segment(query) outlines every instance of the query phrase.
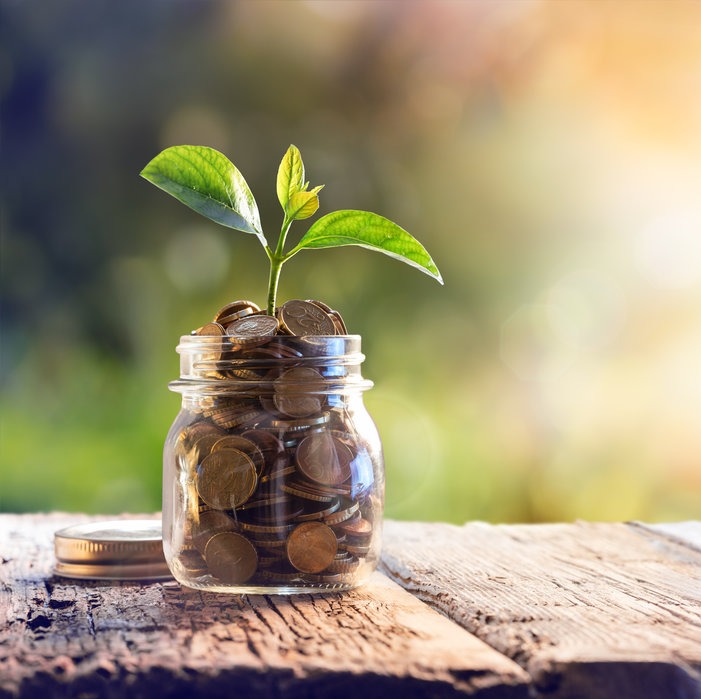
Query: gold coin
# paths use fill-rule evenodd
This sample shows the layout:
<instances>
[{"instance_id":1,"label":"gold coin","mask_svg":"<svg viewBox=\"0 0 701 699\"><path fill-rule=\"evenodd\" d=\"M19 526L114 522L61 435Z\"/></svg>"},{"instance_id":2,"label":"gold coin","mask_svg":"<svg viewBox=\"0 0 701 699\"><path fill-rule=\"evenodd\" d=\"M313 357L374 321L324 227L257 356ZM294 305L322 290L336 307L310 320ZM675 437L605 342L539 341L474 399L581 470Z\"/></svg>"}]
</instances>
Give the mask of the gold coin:
<instances>
[{"instance_id":1,"label":"gold coin","mask_svg":"<svg viewBox=\"0 0 701 699\"><path fill-rule=\"evenodd\" d=\"M288 559L294 568L305 573L319 573L329 566L334 559L338 549L338 544L333 530L325 524L318 522L306 522L296 527L288 537L286 548Z\"/></svg>"},{"instance_id":2,"label":"gold coin","mask_svg":"<svg viewBox=\"0 0 701 699\"><path fill-rule=\"evenodd\" d=\"M279 310L279 316L282 326L295 336L318 335L336 335L336 329L333 321L329 314L315 304L306 301L294 299L286 302Z\"/></svg>"},{"instance_id":3,"label":"gold coin","mask_svg":"<svg viewBox=\"0 0 701 699\"><path fill-rule=\"evenodd\" d=\"M339 485L349 479L351 475L352 452L343 442L325 432L308 435L300 442L296 452L297 465L302 474L310 480L323 485Z\"/></svg>"},{"instance_id":4,"label":"gold coin","mask_svg":"<svg viewBox=\"0 0 701 699\"><path fill-rule=\"evenodd\" d=\"M199 495L204 502L214 508L220 510L233 509L244 503L253 493L257 484L256 468L252 460L243 452L238 449L229 448L210 453L202 462L197 470L197 490Z\"/></svg>"},{"instance_id":5,"label":"gold coin","mask_svg":"<svg viewBox=\"0 0 701 699\"><path fill-rule=\"evenodd\" d=\"M215 442L211 449L212 453L221 449L227 449L232 448L240 450L250 457L254 464L258 475L262 474L265 464L265 459L262 452L254 442L242 436L236 435L226 435Z\"/></svg>"},{"instance_id":6,"label":"gold coin","mask_svg":"<svg viewBox=\"0 0 701 699\"><path fill-rule=\"evenodd\" d=\"M325 389L326 383L320 373L311 367L295 367L286 371L274 381L275 392L273 396L273 401L278 411L288 416L296 418L306 417L316 414L320 411L326 400L324 395L317 393Z\"/></svg>"},{"instance_id":7,"label":"gold coin","mask_svg":"<svg viewBox=\"0 0 701 699\"><path fill-rule=\"evenodd\" d=\"M222 582L232 584L242 584L249 580L256 572L258 561L258 555L254 547L247 538L240 534L232 532L223 532L216 535L209 540L205 548L204 557L211 574Z\"/></svg>"},{"instance_id":8,"label":"gold coin","mask_svg":"<svg viewBox=\"0 0 701 699\"><path fill-rule=\"evenodd\" d=\"M234 322L227 326L227 335L232 343L241 347L246 347L267 342L269 338L275 335L279 327L279 323L278 319L272 316L264 315L253 315Z\"/></svg>"}]
</instances>

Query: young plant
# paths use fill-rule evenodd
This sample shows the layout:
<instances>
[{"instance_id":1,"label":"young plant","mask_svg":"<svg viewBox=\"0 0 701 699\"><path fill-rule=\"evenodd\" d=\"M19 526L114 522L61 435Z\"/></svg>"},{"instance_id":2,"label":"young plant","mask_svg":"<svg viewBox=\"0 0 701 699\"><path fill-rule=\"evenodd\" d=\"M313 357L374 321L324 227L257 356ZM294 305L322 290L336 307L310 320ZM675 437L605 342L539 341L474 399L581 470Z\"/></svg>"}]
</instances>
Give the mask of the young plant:
<instances>
[{"instance_id":1,"label":"young plant","mask_svg":"<svg viewBox=\"0 0 701 699\"><path fill-rule=\"evenodd\" d=\"M440 273L427 251L414 237L392 221L371 212L352 210L341 210L326 214L313 223L295 246L285 253L286 238L293 222L311 217L319 207L318 194L323 185L309 189L300 152L293 144L289 147L279 167L277 177L277 195L283 210L283 220L275 249L271 248L262 229L257 204L243 176L228 158L215 149L202 146L181 145L167 148L148 163L141 173L143 177L197 212L219 224L257 237L270 261L267 313L274 316L278 285L282 266L301 250L356 245L381 252L415 267L443 283Z\"/></svg>"}]
</instances>

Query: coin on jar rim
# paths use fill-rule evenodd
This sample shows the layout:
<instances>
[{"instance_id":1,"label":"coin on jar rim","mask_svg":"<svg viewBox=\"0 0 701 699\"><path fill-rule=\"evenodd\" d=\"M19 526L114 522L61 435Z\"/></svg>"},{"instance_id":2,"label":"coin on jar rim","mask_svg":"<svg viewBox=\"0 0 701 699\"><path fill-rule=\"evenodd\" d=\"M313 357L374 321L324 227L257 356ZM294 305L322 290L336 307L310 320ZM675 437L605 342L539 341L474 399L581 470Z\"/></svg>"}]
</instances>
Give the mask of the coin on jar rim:
<instances>
[{"instance_id":1,"label":"coin on jar rim","mask_svg":"<svg viewBox=\"0 0 701 699\"><path fill-rule=\"evenodd\" d=\"M279 327L279 320L273 316L265 315L252 315L248 317L240 319L228 325L226 329L228 338L232 343L237 344L243 347L253 345L258 343L267 342L269 338L275 335Z\"/></svg>"},{"instance_id":2,"label":"coin on jar rim","mask_svg":"<svg viewBox=\"0 0 701 699\"><path fill-rule=\"evenodd\" d=\"M205 503L218 510L232 509L244 503L253 493L257 484L257 475L255 466L251 458L238 449L228 448L210 453L201 463L197 470L197 490L200 497Z\"/></svg>"},{"instance_id":3,"label":"coin on jar rim","mask_svg":"<svg viewBox=\"0 0 701 699\"><path fill-rule=\"evenodd\" d=\"M317 305L304 300L293 299L283 304L279 310L279 316L282 326L288 330L292 335L300 336L313 335L336 335L336 329L333 321L329 314Z\"/></svg>"},{"instance_id":4,"label":"coin on jar rim","mask_svg":"<svg viewBox=\"0 0 701 699\"><path fill-rule=\"evenodd\" d=\"M336 331L335 335L347 335L347 329L344 321L340 313L323 302L318 300L307 299L307 301L317 306L327 313L331 318L334 324Z\"/></svg>"},{"instance_id":5,"label":"coin on jar rim","mask_svg":"<svg viewBox=\"0 0 701 699\"><path fill-rule=\"evenodd\" d=\"M219 310L214 317L213 321L223 325L234 321L229 319L231 316L239 313L252 314L260 311L260 307L252 301L246 300L236 300L226 305Z\"/></svg>"},{"instance_id":6,"label":"coin on jar rim","mask_svg":"<svg viewBox=\"0 0 701 699\"><path fill-rule=\"evenodd\" d=\"M232 584L242 584L249 580L256 572L258 561L257 551L247 538L240 534L232 532L223 532L216 535L209 540L205 548L204 557L211 574L222 582Z\"/></svg>"},{"instance_id":7,"label":"coin on jar rim","mask_svg":"<svg viewBox=\"0 0 701 699\"><path fill-rule=\"evenodd\" d=\"M289 562L298 570L305 573L319 573L329 566L333 561L338 549L338 544L333 530L325 524L318 522L305 522L295 528L288 537L286 549Z\"/></svg>"},{"instance_id":8,"label":"coin on jar rim","mask_svg":"<svg viewBox=\"0 0 701 699\"><path fill-rule=\"evenodd\" d=\"M202 336L224 336L226 332L224 327L218 323L214 322L210 322L202 326L193 332L195 335Z\"/></svg>"}]
</instances>

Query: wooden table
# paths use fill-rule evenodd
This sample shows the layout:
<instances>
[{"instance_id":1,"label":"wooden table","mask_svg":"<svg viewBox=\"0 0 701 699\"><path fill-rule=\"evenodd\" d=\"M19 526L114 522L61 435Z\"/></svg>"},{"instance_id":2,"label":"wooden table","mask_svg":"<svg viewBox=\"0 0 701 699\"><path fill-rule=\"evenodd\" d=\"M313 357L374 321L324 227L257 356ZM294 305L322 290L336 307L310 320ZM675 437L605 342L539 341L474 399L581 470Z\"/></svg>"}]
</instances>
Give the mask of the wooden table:
<instances>
[{"instance_id":1,"label":"wooden table","mask_svg":"<svg viewBox=\"0 0 701 699\"><path fill-rule=\"evenodd\" d=\"M569 524L513 526L386 522L382 568L364 588L348 593L284 597L219 595L184 589L174 582L139 584L72 581L53 576L53 531L90 518L79 515L46 515L0 515L0 697L154 698L171 697L329 697L386 698L436 697L612 699L699 699L701 695L701 523L649 526L637 524Z\"/></svg>"}]
</instances>

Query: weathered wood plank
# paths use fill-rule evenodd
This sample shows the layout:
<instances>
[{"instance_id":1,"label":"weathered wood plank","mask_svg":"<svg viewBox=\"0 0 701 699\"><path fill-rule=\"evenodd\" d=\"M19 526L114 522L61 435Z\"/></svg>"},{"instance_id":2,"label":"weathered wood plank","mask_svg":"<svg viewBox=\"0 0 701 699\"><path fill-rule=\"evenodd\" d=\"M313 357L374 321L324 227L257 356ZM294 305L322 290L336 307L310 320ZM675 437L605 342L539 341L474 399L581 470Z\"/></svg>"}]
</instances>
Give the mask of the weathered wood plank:
<instances>
[{"instance_id":1,"label":"weathered wood plank","mask_svg":"<svg viewBox=\"0 0 701 699\"><path fill-rule=\"evenodd\" d=\"M406 697L477 697L487 699L526 699L528 676L518 666L378 573L366 587L346 594L302 595L292 597L216 595L183 589L175 583L139 584L71 581L52 576L54 530L88 518L73 515L1 516L0 521L0 694L1 698L58 697L102 698L217 697L383 697L400 691Z\"/></svg>"},{"instance_id":2,"label":"weathered wood plank","mask_svg":"<svg viewBox=\"0 0 701 699\"><path fill-rule=\"evenodd\" d=\"M460 527L444 524L387 522L382 567L388 575L526 669L535 682L536 697L618 699L701 697L701 552L647 531L620 524L497 526L474 523Z\"/></svg>"}]
</instances>

